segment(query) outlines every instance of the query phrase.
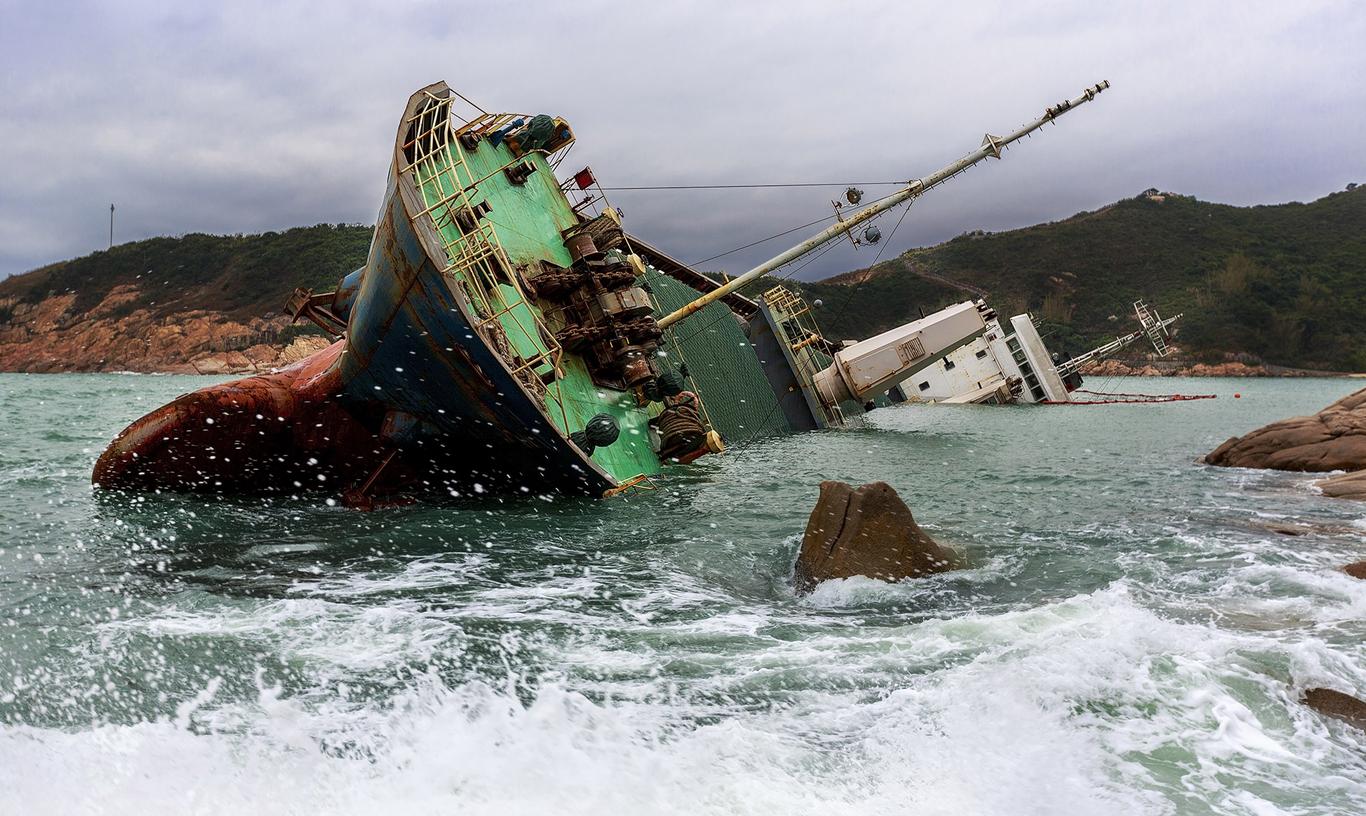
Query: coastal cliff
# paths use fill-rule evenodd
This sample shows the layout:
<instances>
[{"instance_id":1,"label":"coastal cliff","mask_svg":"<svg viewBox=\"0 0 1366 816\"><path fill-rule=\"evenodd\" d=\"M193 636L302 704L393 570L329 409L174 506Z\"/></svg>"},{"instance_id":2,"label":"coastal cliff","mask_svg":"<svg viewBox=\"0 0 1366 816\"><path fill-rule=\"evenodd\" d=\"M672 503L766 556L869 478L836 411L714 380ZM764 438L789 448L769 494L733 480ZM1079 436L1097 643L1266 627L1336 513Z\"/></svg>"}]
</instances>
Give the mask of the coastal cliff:
<instances>
[{"instance_id":1,"label":"coastal cliff","mask_svg":"<svg viewBox=\"0 0 1366 816\"><path fill-rule=\"evenodd\" d=\"M220 312L195 310L159 315L144 307L125 314L122 307L139 299L136 287L117 286L94 308L82 313L74 310L75 294L58 295L35 303L11 304L12 318L8 325L0 326L0 370L32 373L122 371L200 374L224 374L264 372L293 363L328 345L328 338L314 334L295 335L286 318L235 320Z\"/></svg>"},{"instance_id":2,"label":"coastal cliff","mask_svg":"<svg viewBox=\"0 0 1366 816\"><path fill-rule=\"evenodd\" d=\"M329 340L310 324L294 325L281 312L284 301L296 285L328 290L340 277L364 263L372 230L361 226L321 225L249 236L190 235L133 242L0 281L0 372L86 372L119 371L216 374L257 373L288 365L327 345Z\"/></svg>"}]
</instances>

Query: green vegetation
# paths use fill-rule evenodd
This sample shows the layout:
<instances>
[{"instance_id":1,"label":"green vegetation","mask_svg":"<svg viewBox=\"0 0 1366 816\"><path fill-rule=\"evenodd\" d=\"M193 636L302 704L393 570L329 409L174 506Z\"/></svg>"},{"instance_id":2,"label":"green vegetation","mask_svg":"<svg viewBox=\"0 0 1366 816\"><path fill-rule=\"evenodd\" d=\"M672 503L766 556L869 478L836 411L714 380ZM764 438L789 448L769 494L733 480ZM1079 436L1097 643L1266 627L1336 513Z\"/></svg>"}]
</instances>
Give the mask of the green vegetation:
<instances>
[{"instance_id":1,"label":"green vegetation","mask_svg":"<svg viewBox=\"0 0 1366 816\"><path fill-rule=\"evenodd\" d=\"M161 315L197 309L220 311L238 320L280 313L287 297L297 285L329 291L341 276L365 264L372 231L371 227L327 224L257 235L215 236L197 233L174 238L157 238L120 245L81 258L57 263L0 281L0 299L34 303L54 295L76 293L74 311L79 313L94 307L116 286L133 284L139 288L139 298L118 308L126 314L144 306Z\"/></svg>"},{"instance_id":2,"label":"green vegetation","mask_svg":"<svg viewBox=\"0 0 1366 816\"><path fill-rule=\"evenodd\" d=\"M1143 298L1165 315L1185 312L1178 343L1195 359L1218 361L1229 355L1249 355L1273 364L1329 370L1366 371L1366 186L1306 203L1236 208L1177 195L1140 196L1058 222L997 234L974 232L934 247L913 250L874 268L798 286L810 298L825 302L817 314L830 337L862 338L972 295L933 277L962 283L988 291L990 303L1005 316L1030 310L1045 322L1055 348L1076 353L1133 328L1131 302ZM11 302L36 302L53 294L76 293L76 311L90 309L119 284L138 285L140 298L120 309L148 307L162 315L196 308L221 311L238 320L278 312L295 285L328 291L342 275L364 264L372 229L363 226L320 225L250 236L189 235L130 243L0 281L0 324L9 320ZM764 282L750 290L755 295L773 282Z\"/></svg>"},{"instance_id":3,"label":"green vegetation","mask_svg":"<svg viewBox=\"0 0 1366 816\"><path fill-rule=\"evenodd\" d=\"M978 287L989 292L989 302L1005 316L1028 310L1045 322L1054 346L1076 353L1135 327L1130 303L1143 298L1165 315L1184 312L1178 342L1193 358L1214 361L1229 355L1250 355L1272 364L1328 370L1366 371L1366 186L1303 204L1239 207L1203 202L1183 195L1140 196L1058 222L997 234L971 233L937 246L914 250L875 268L867 281L851 289L840 281L863 273L853 273L803 287L809 296L824 299L823 326L835 336L864 336L972 295L919 277L916 270Z\"/></svg>"}]
</instances>

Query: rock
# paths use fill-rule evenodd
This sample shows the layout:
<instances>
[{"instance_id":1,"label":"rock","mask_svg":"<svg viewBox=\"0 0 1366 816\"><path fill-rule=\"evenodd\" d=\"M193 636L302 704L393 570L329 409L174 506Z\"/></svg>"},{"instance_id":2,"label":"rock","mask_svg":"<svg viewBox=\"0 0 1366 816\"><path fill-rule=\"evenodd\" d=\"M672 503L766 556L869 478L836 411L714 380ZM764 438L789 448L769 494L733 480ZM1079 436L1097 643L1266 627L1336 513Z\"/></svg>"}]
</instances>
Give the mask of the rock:
<instances>
[{"instance_id":1,"label":"rock","mask_svg":"<svg viewBox=\"0 0 1366 816\"><path fill-rule=\"evenodd\" d=\"M276 361L280 354L280 350L271 345L262 343L251 346L243 350L242 354L255 366L259 368L269 368Z\"/></svg>"},{"instance_id":2,"label":"rock","mask_svg":"<svg viewBox=\"0 0 1366 816\"><path fill-rule=\"evenodd\" d=\"M1237 361L1212 364L1198 363L1192 366L1185 372L1188 376L1207 377L1263 377L1268 376L1268 372L1263 366L1250 366L1245 363Z\"/></svg>"},{"instance_id":3,"label":"rock","mask_svg":"<svg viewBox=\"0 0 1366 816\"><path fill-rule=\"evenodd\" d=\"M192 359L191 363L197 374L210 375L221 375L229 373L230 371L225 355L220 353L205 353Z\"/></svg>"},{"instance_id":4,"label":"rock","mask_svg":"<svg viewBox=\"0 0 1366 816\"><path fill-rule=\"evenodd\" d=\"M1296 417L1276 422L1242 436L1229 439L1204 458L1211 465L1316 472L1339 470L1353 471L1366 469L1366 389L1362 389L1338 401L1312 417Z\"/></svg>"},{"instance_id":5,"label":"rock","mask_svg":"<svg viewBox=\"0 0 1366 816\"><path fill-rule=\"evenodd\" d=\"M1313 688L1305 693L1304 702L1319 713L1336 718L1362 729L1366 729L1366 702L1350 695L1326 688Z\"/></svg>"},{"instance_id":6,"label":"rock","mask_svg":"<svg viewBox=\"0 0 1366 816\"><path fill-rule=\"evenodd\" d=\"M1346 565L1341 569L1347 574L1355 578L1366 580L1366 559Z\"/></svg>"},{"instance_id":7,"label":"rock","mask_svg":"<svg viewBox=\"0 0 1366 816\"><path fill-rule=\"evenodd\" d=\"M1265 377L1270 375L1269 371L1262 365L1249 365L1239 360L1212 364L1206 363L1180 364L1173 360L1165 361L1161 368L1149 363L1108 359L1088 364L1080 370L1083 375L1097 377L1126 376L1180 376L1203 377Z\"/></svg>"},{"instance_id":8,"label":"rock","mask_svg":"<svg viewBox=\"0 0 1366 816\"><path fill-rule=\"evenodd\" d=\"M303 335L295 339L286 347L280 353L277 365L284 366L300 361L328 347L332 342L330 338L314 335Z\"/></svg>"},{"instance_id":9,"label":"rock","mask_svg":"<svg viewBox=\"0 0 1366 816\"><path fill-rule=\"evenodd\" d=\"M1089 363L1082 368L1081 373L1088 376L1100 377L1123 376L1133 376L1135 369L1122 361L1113 359L1106 359L1100 361Z\"/></svg>"},{"instance_id":10,"label":"rock","mask_svg":"<svg viewBox=\"0 0 1366 816\"><path fill-rule=\"evenodd\" d=\"M1302 536L1310 533L1310 528L1293 524L1276 522L1270 522L1261 526L1265 529L1281 535L1290 536Z\"/></svg>"},{"instance_id":11,"label":"rock","mask_svg":"<svg viewBox=\"0 0 1366 816\"><path fill-rule=\"evenodd\" d=\"M1331 477L1315 483L1323 494L1330 497L1366 500L1366 470L1359 470L1354 472Z\"/></svg>"},{"instance_id":12,"label":"rock","mask_svg":"<svg viewBox=\"0 0 1366 816\"><path fill-rule=\"evenodd\" d=\"M823 481L820 486L820 497L809 518L795 567L795 581L799 593L808 593L821 581L858 576L894 581L946 571L957 566L955 554L935 542L916 523L910 510L891 486L883 482L870 483L857 488L839 481Z\"/></svg>"},{"instance_id":13,"label":"rock","mask_svg":"<svg viewBox=\"0 0 1366 816\"><path fill-rule=\"evenodd\" d=\"M78 309L75 294L53 295L37 303L11 303L9 320L0 321L0 371L54 372L63 371L127 371L230 374L262 372L297 361L328 345L325 338L311 336L285 360L283 345L259 344L238 352L225 350L240 344L242 338L259 332L265 339L286 329L290 320L283 316L238 320L221 312L197 309L158 314L139 306L147 293L132 283L113 286L97 304Z\"/></svg>"}]
</instances>

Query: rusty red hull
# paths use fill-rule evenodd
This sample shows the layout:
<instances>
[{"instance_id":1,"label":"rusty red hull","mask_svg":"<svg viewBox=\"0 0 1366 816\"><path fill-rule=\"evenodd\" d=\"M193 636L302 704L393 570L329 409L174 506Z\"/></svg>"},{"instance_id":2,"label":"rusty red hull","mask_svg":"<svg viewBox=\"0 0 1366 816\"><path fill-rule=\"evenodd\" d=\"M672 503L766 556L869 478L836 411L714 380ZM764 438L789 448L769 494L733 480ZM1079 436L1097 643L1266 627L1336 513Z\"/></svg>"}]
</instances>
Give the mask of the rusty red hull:
<instances>
[{"instance_id":1,"label":"rusty red hull","mask_svg":"<svg viewBox=\"0 0 1366 816\"><path fill-rule=\"evenodd\" d=\"M345 345L341 341L282 371L209 387L184 395L135 422L119 434L97 461L92 475L95 485L110 488L229 491L234 492L297 492L303 488L344 485L366 479L389 452L379 435L367 429L367 418L356 414L336 398L341 386L338 362Z\"/></svg>"}]
</instances>

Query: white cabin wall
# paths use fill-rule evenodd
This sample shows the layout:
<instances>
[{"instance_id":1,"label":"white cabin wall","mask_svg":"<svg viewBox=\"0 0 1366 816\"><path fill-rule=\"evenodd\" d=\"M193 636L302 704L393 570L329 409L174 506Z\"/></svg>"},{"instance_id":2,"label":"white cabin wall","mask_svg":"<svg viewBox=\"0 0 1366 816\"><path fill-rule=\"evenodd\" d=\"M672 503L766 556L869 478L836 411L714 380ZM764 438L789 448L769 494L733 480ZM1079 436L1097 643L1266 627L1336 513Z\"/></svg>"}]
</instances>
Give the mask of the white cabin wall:
<instances>
[{"instance_id":1,"label":"white cabin wall","mask_svg":"<svg viewBox=\"0 0 1366 816\"><path fill-rule=\"evenodd\" d=\"M1061 379L1057 373L1055 365L1029 314L1015 315L1011 320L1015 336L1049 401L1068 402L1070 397Z\"/></svg>"},{"instance_id":2,"label":"white cabin wall","mask_svg":"<svg viewBox=\"0 0 1366 816\"><path fill-rule=\"evenodd\" d=\"M901 382L900 386L908 401L943 401L985 388L1003 385L1010 376L1001 364L1001 354L1009 355L1002 342L1002 328L995 319L987 321L987 329L983 336L973 340Z\"/></svg>"}]
</instances>

